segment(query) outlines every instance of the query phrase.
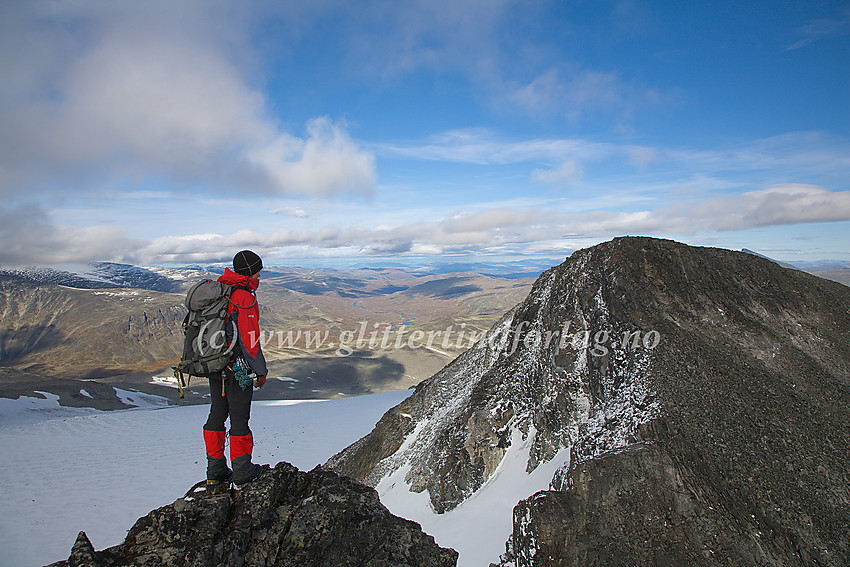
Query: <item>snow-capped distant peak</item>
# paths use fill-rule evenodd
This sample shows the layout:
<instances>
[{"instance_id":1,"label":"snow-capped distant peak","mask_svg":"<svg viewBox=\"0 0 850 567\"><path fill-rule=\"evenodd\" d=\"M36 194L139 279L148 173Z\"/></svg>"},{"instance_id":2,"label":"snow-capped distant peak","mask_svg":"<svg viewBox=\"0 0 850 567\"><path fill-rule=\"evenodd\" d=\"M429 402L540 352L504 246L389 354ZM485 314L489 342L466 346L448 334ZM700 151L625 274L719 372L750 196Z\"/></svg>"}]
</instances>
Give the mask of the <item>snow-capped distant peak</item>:
<instances>
[{"instance_id":1,"label":"snow-capped distant peak","mask_svg":"<svg viewBox=\"0 0 850 567\"><path fill-rule=\"evenodd\" d=\"M0 269L0 274L15 276L38 283L56 284L79 289L126 288L134 288L170 292L180 290L180 284L172 278L150 269L126 264L107 262L95 262L87 264L63 264L52 266L30 266Z\"/></svg>"}]
</instances>

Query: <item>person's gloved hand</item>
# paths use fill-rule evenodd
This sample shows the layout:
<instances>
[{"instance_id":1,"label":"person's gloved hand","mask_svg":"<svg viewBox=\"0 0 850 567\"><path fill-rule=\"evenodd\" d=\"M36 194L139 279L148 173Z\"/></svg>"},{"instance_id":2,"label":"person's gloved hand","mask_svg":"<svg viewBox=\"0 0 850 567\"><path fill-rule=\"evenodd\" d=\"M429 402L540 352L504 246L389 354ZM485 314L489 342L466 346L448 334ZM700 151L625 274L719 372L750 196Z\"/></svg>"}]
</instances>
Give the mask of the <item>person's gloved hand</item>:
<instances>
[{"instance_id":1,"label":"person's gloved hand","mask_svg":"<svg viewBox=\"0 0 850 567\"><path fill-rule=\"evenodd\" d=\"M260 389L261 388L263 387L266 381L266 376L264 375L262 376L257 376L256 381L257 381L257 385Z\"/></svg>"}]
</instances>

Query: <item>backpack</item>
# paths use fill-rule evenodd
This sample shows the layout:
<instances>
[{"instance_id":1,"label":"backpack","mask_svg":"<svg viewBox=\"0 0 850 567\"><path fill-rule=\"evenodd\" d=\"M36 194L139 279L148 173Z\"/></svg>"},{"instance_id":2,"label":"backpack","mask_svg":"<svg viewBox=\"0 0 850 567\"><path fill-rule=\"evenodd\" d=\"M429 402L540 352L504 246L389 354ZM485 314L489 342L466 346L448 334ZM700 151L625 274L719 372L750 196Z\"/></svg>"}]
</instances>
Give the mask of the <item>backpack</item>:
<instances>
[{"instance_id":1,"label":"backpack","mask_svg":"<svg viewBox=\"0 0 850 567\"><path fill-rule=\"evenodd\" d=\"M238 308L244 308L229 300L234 287L218 281L206 279L196 284L187 292L184 304L188 311L183 321L184 339L183 353L180 361L174 369L174 375L177 380L180 397L184 395L183 388L187 387L191 376L201 376L222 371L233 357L233 350L237 343L238 329L228 316L228 304L231 303ZM226 333L228 324L234 327L230 345L226 339ZM189 376L185 384L184 375Z\"/></svg>"}]
</instances>

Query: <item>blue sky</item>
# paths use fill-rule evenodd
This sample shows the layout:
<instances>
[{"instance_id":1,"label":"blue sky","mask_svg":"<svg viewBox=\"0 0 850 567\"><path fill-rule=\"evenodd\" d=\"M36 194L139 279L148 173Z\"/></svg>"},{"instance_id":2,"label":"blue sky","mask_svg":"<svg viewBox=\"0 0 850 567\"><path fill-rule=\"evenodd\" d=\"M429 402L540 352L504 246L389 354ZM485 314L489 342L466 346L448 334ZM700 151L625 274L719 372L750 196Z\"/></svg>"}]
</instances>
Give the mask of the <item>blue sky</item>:
<instances>
[{"instance_id":1,"label":"blue sky","mask_svg":"<svg viewBox=\"0 0 850 567\"><path fill-rule=\"evenodd\" d=\"M105 1L12 1L0 3L0 265L42 264L114 260L145 265L228 260L240 248L253 248L272 264L358 264L561 259L573 250L627 234L671 238L692 244L751 249L785 261L850 260L850 2L654 2L457 0L266 2L121 2Z\"/></svg>"}]
</instances>

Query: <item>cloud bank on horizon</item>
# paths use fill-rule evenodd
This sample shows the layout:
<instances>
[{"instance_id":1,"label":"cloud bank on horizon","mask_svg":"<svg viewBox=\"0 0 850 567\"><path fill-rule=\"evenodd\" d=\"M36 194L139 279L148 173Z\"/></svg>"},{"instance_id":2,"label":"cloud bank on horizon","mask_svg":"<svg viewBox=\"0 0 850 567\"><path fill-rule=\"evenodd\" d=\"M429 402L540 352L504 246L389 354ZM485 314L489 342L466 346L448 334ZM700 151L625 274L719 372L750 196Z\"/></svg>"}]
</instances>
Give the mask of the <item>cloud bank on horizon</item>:
<instances>
[{"instance_id":1,"label":"cloud bank on horizon","mask_svg":"<svg viewBox=\"0 0 850 567\"><path fill-rule=\"evenodd\" d=\"M644 234L732 248L750 247L782 259L850 259L850 15L844 1L781 7L763 1L742 8L731 1L708 7L627 0L595 3L458 1L274 3L181 2L119 3L103 0L52 2L4 2L0 8L0 238L0 265L23 265L112 260L156 264L228 260L236 249L253 248L274 262L484 258L560 257L576 248L625 234Z\"/></svg>"}]
</instances>

